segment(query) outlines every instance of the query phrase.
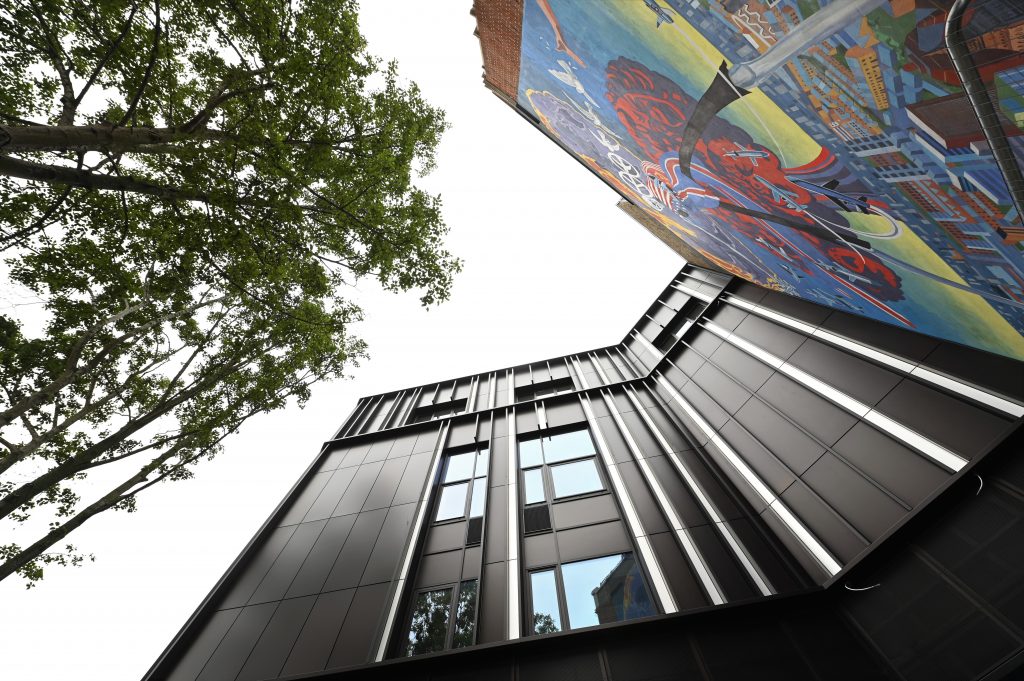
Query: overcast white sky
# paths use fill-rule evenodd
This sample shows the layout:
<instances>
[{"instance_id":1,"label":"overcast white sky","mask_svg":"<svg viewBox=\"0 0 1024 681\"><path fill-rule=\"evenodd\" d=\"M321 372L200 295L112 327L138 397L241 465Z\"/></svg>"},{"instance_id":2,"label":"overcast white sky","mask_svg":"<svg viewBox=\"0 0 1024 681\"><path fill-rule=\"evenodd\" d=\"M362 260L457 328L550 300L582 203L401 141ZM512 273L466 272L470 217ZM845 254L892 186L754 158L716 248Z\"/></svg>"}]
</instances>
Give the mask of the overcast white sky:
<instances>
[{"instance_id":1,"label":"overcast white sky","mask_svg":"<svg viewBox=\"0 0 1024 681\"><path fill-rule=\"evenodd\" d=\"M372 359L356 370L351 379L317 387L306 410L292 408L255 418L227 443L223 456L200 467L195 480L158 486L140 496L138 513L103 513L70 537L83 551L96 553L96 562L77 569L50 569L41 585L28 591L14 578L0 582L0 678L51 681L138 679L142 676L346 416L361 396L551 357L617 342L682 265L682 260L615 207L617 195L511 111L483 86L480 49L468 0L363 0L361 23L373 53L399 62L402 75L419 83L429 100L447 110L452 129L442 143L437 170L422 183L443 195L451 249L466 261L449 302L429 312L419 308L415 295L384 295L368 284L353 293L368 312L357 333L369 342Z\"/></svg>"}]
</instances>

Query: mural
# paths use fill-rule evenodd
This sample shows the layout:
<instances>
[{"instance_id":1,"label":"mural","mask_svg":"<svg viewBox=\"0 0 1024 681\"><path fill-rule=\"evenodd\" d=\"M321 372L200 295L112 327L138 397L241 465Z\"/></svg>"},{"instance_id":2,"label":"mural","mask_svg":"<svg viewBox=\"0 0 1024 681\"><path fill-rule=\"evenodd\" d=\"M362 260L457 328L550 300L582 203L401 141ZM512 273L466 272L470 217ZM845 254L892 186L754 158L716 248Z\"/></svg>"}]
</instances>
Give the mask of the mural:
<instances>
[{"instance_id":1,"label":"mural","mask_svg":"<svg viewBox=\"0 0 1024 681\"><path fill-rule=\"evenodd\" d=\"M626 0L524 0L518 103L555 139L630 200L722 268L757 284L849 312L1024 360L1024 229L942 44L944 23L952 0ZM971 49L987 49L985 79L999 88L1006 133L1024 142L1024 116L1019 115L1024 58L1024 22L977 31L980 18L968 19L980 42Z\"/></svg>"}]
</instances>

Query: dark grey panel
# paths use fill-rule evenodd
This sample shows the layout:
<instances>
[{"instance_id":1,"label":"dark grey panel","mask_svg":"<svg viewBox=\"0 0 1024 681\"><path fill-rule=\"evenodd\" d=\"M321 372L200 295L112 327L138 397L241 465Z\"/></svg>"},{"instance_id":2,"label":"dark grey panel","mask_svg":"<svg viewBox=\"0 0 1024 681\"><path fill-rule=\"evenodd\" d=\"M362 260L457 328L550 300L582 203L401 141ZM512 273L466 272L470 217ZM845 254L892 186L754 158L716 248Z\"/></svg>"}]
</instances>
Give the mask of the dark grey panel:
<instances>
[{"instance_id":1,"label":"dark grey panel","mask_svg":"<svg viewBox=\"0 0 1024 681\"><path fill-rule=\"evenodd\" d=\"M691 341L693 348L682 346L670 357L672 364L686 377L692 376L705 362L705 357L709 356L721 345L721 341L715 335L703 330L698 330ZM671 380L674 386L684 383L682 379Z\"/></svg>"},{"instance_id":2,"label":"dark grey panel","mask_svg":"<svg viewBox=\"0 0 1024 681\"><path fill-rule=\"evenodd\" d=\"M329 471L337 469L340 465L342 461L347 454L349 450L344 447L334 449L327 454L320 466L320 471Z\"/></svg>"},{"instance_id":3,"label":"dark grey panel","mask_svg":"<svg viewBox=\"0 0 1024 681\"><path fill-rule=\"evenodd\" d=\"M423 453L414 455L408 458L408 464L405 470L392 503L398 505L415 502L420 500L433 457L432 453Z\"/></svg>"},{"instance_id":4,"label":"dark grey panel","mask_svg":"<svg viewBox=\"0 0 1024 681\"><path fill-rule=\"evenodd\" d=\"M277 609L235 681L257 681L278 677L316 600L316 596L284 600Z\"/></svg>"},{"instance_id":5,"label":"dark grey panel","mask_svg":"<svg viewBox=\"0 0 1024 681\"><path fill-rule=\"evenodd\" d=\"M413 454L425 452L433 452L437 444L439 432L439 426L434 425L418 433L416 441L412 451Z\"/></svg>"},{"instance_id":6,"label":"dark grey panel","mask_svg":"<svg viewBox=\"0 0 1024 681\"><path fill-rule=\"evenodd\" d=\"M320 671L325 668L330 655L355 593L355 589L320 594L309 616L299 635L285 664L280 675L285 676Z\"/></svg>"},{"instance_id":7,"label":"dark grey panel","mask_svg":"<svg viewBox=\"0 0 1024 681\"><path fill-rule=\"evenodd\" d=\"M746 507L741 505L735 497L727 490L726 481L721 479L701 454L694 450L677 454L686 468L696 480L704 493L715 507L722 519L728 519L745 517L744 511Z\"/></svg>"},{"instance_id":8,"label":"dark grey panel","mask_svg":"<svg viewBox=\"0 0 1024 681\"><path fill-rule=\"evenodd\" d=\"M736 328L735 333L741 338L761 348L782 359L787 359L807 338L801 334L754 315L750 315Z\"/></svg>"},{"instance_id":9,"label":"dark grey panel","mask_svg":"<svg viewBox=\"0 0 1024 681\"><path fill-rule=\"evenodd\" d=\"M619 519L619 512L611 495L600 495L581 499L556 503L552 505L555 529L564 529L590 523Z\"/></svg>"},{"instance_id":10,"label":"dark grey panel","mask_svg":"<svg viewBox=\"0 0 1024 681\"><path fill-rule=\"evenodd\" d=\"M557 562L557 556L554 533L549 532L527 536L522 540L523 550L522 566L526 569L543 566L551 565Z\"/></svg>"},{"instance_id":11,"label":"dark grey panel","mask_svg":"<svg viewBox=\"0 0 1024 681\"><path fill-rule=\"evenodd\" d=\"M371 490L362 508L363 511L386 507L391 505L396 494L403 474L409 461L408 457L386 461L383 465Z\"/></svg>"},{"instance_id":12,"label":"dark grey panel","mask_svg":"<svg viewBox=\"0 0 1024 681\"><path fill-rule=\"evenodd\" d=\"M357 466L361 464L369 450L371 443L367 442L353 446L341 463L341 467Z\"/></svg>"},{"instance_id":13,"label":"dark grey panel","mask_svg":"<svg viewBox=\"0 0 1024 681\"><path fill-rule=\"evenodd\" d=\"M645 479L636 464L632 462L619 464L617 468L623 479L626 489L635 509L639 515L643 531L648 534L671 530Z\"/></svg>"},{"instance_id":14,"label":"dark grey panel","mask_svg":"<svg viewBox=\"0 0 1024 681\"><path fill-rule=\"evenodd\" d=\"M366 500L383 466L383 462L377 462L362 465L358 468L357 472L332 514L334 517L359 512Z\"/></svg>"},{"instance_id":15,"label":"dark grey panel","mask_svg":"<svg viewBox=\"0 0 1024 681\"><path fill-rule=\"evenodd\" d=\"M447 445L449 447L456 447L473 444L475 442L476 428L476 418L472 417L468 419L464 418L459 420L450 427Z\"/></svg>"},{"instance_id":16,"label":"dark grey panel","mask_svg":"<svg viewBox=\"0 0 1024 681\"><path fill-rule=\"evenodd\" d=\"M351 467L336 470L306 514L303 518L303 522L307 522L325 519L330 517L359 468Z\"/></svg>"},{"instance_id":17,"label":"dark grey panel","mask_svg":"<svg viewBox=\"0 0 1024 681\"><path fill-rule=\"evenodd\" d=\"M200 633L194 642L187 646L183 656L168 677L168 681L194 681L242 610L242 607L229 610L224 610L213 613L203 626Z\"/></svg>"},{"instance_id":18,"label":"dark grey panel","mask_svg":"<svg viewBox=\"0 0 1024 681\"><path fill-rule=\"evenodd\" d=\"M632 550L632 545L628 538L623 523L617 521L560 531L556 533L560 558L563 563L570 561Z\"/></svg>"},{"instance_id":19,"label":"dark grey panel","mask_svg":"<svg viewBox=\"0 0 1024 681\"><path fill-rule=\"evenodd\" d=\"M680 476L673 463L664 456L647 458L647 463L668 497L670 502L684 526L688 527L706 524L710 521L686 484Z\"/></svg>"},{"instance_id":20,"label":"dark grey panel","mask_svg":"<svg viewBox=\"0 0 1024 681\"><path fill-rule=\"evenodd\" d=\"M907 510L830 453L826 454L807 470L802 479L869 540L873 541L906 515Z\"/></svg>"},{"instance_id":21,"label":"dark grey panel","mask_svg":"<svg viewBox=\"0 0 1024 681\"><path fill-rule=\"evenodd\" d=\"M780 498L800 520L833 554L840 562L845 564L855 557L866 546L866 542L852 529L841 521L839 517L800 482L796 482ZM763 517L772 512L768 511Z\"/></svg>"},{"instance_id":22,"label":"dark grey panel","mask_svg":"<svg viewBox=\"0 0 1024 681\"><path fill-rule=\"evenodd\" d=\"M503 412L491 412L492 416L492 439L503 437L507 437L508 433L508 420Z\"/></svg>"},{"instance_id":23,"label":"dark grey panel","mask_svg":"<svg viewBox=\"0 0 1024 681\"><path fill-rule=\"evenodd\" d=\"M833 312L821 325L822 328L842 336L914 361L919 361L924 358L938 345L938 341L927 336L898 328L888 324L875 322L861 317L837 311Z\"/></svg>"},{"instance_id":24,"label":"dark grey panel","mask_svg":"<svg viewBox=\"0 0 1024 681\"><path fill-rule=\"evenodd\" d=\"M326 519L309 523L300 524L249 601L251 604L282 599L326 524Z\"/></svg>"},{"instance_id":25,"label":"dark grey panel","mask_svg":"<svg viewBox=\"0 0 1024 681\"><path fill-rule=\"evenodd\" d=\"M506 600L506 562L484 564L481 586L478 619L477 639L478 643L485 643L504 640L505 636Z\"/></svg>"},{"instance_id":26,"label":"dark grey panel","mask_svg":"<svg viewBox=\"0 0 1024 681\"><path fill-rule=\"evenodd\" d=\"M606 651L606 657L612 681L694 681L707 678L702 673L687 637L677 630L663 632L646 632L643 636L610 641Z\"/></svg>"},{"instance_id":27,"label":"dark grey panel","mask_svg":"<svg viewBox=\"0 0 1024 681\"><path fill-rule=\"evenodd\" d=\"M298 526L292 525L276 529L272 531L266 541L257 551L255 557L239 568L239 572L236 576L237 580L220 605L218 609L224 609L242 606L246 604L276 560L278 556Z\"/></svg>"},{"instance_id":28,"label":"dark grey panel","mask_svg":"<svg viewBox=\"0 0 1024 681\"><path fill-rule=\"evenodd\" d=\"M596 419L597 425L601 432L608 446L612 459L618 462L632 461L633 457L625 441L620 433L617 425L614 421L611 416Z\"/></svg>"},{"instance_id":29,"label":"dark grey panel","mask_svg":"<svg viewBox=\"0 0 1024 681\"><path fill-rule=\"evenodd\" d=\"M489 488L485 521L486 525L483 542L485 551L485 562L489 563L506 560L507 554L507 486Z\"/></svg>"},{"instance_id":30,"label":"dark grey panel","mask_svg":"<svg viewBox=\"0 0 1024 681\"><path fill-rule=\"evenodd\" d=\"M516 430L518 435L521 436L534 432L539 428L535 406L532 402L516 408Z\"/></svg>"},{"instance_id":31,"label":"dark grey panel","mask_svg":"<svg viewBox=\"0 0 1024 681\"><path fill-rule=\"evenodd\" d=\"M724 343L709 357L711 361L752 391L759 389L775 370L730 344Z\"/></svg>"},{"instance_id":32,"label":"dark grey panel","mask_svg":"<svg viewBox=\"0 0 1024 681\"><path fill-rule=\"evenodd\" d=\"M769 509L762 513L759 517L759 522L771 532L779 543L802 569L807 574L810 581L815 584L820 584L828 580L830 576L821 566L802 546L793 536L775 513Z\"/></svg>"},{"instance_id":33,"label":"dark grey panel","mask_svg":"<svg viewBox=\"0 0 1024 681\"><path fill-rule=\"evenodd\" d=\"M408 434L397 437L393 441L393 445L388 455L388 459L393 459L410 455L416 442L416 434Z\"/></svg>"},{"instance_id":34,"label":"dark grey panel","mask_svg":"<svg viewBox=\"0 0 1024 681\"><path fill-rule=\"evenodd\" d=\"M353 515L330 518L288 590L286 597L301 596L320 592L352 528L357 516Z\"/></svg>"},{"instance_id":35,"label":"dark grey panel","mask_svg":"<svg viewBox=\"0 0 1024 681\"><path fill-rule=\"evenodd\" d=\"M665 411L663 406L654 406L646 410L647 414L661 435L669 445L672 451L678 452L682 451L691 450L692 446L679 425L669 417Z\"/></svg>"},{"instance_id":36,"label":"dark grey panel","mask_svg":"<svg viewBox=\"0 0 1024 681\"><path fill-rule=\"evenodd\" d=\"M740 308L729 305L720 305L708 314L707 319L724 328L730 331L734 330L749 314Z\"/></svg>"},{"instance_id":37,"label":"dark grey panel","mask_svg":"<svg viewBox=\"0 0 1024 681\"><path fill-rule=\"evenodd\" d=\"M488 483L491 487L506 485L508 476L508 438L507 437L497 437L492 440L490 444L490 454L488 474Z\"/></svg>"},{"instance_id":38,"label":"dark grey panel","mask_svg":"<svg viewBox=\"0 0 1024 681\"><path fill-rule=\"evenodd\" d=\"M603 679L601 661L598 651L574 652L563 651L521 657L519 663L519 673L518 678L533 681L575 681Z\"/></svg>"},{"instance_id":39,"label":"dark grey panel","mask_svg":"<svg viewBox=\"0 0 1024 681\"><path fill-rule=\"evenodd\" d=\"M472 579L476 579L479 577L481 568L481 546L475 546L466 549L464 555L462 577L463 580Z\"/></svg>"},{"instance_id":40,"label":"dark grey panel","mask_svg":"<svg viewBox=\"0 0 1024 681\"><path fill-rule=\"evenodd\" d=\"M804 570L794 561L785 559L785 550L782 545L766 536L768 529L760 525L745 519L737 519L713 526L715 530L722 534L722 524L731 527L738 541L752 561L778 593L786 593L810 586L812 582Z\"/></svg>"},{"instance_id":41,"label":"dark grey panel","mask_svg":"<svg viewBox=\"0 0 1024 681\"><path fill-rule=\"evenodd\" d=\"M578 400L574 399L570 401L548 401L545 406L546 408L546 417L549 427L556 427L585 422L585 417L582 408Z\"/></svg>"},{"instance_id":42,"label":"dark grey panel","mask_svg":"<svg viewBox=\"0 0 1024 681\"><path fill-rule=\"evenodd\" d=\"M704 365L693 377L693 382L700 386L711 398L730 414L734 414L750 397L751 393L744 387L738 384L719 370L709 362Z\"/></svg>"},{"instance_id":43,"label":"dark grey panel","mask_svg":"<svg viewBox=\"0 0 1024 681\"><path fill-rule=\"evenodd\" d=\"M778 494L785 490L795 479L794 474L768 451L764 446L747 432L734 420L730 420L721 430L721 435L726 441L772 490Z\"/></svg>"},{"instance_id":44,"label":"dark grey panel","mask_svg":"<svg viewBox=\"0 0 1024 681\"><path fill-rule=\"evenodd\" d=\"M395 577L402 552L408 541L417 504L407 504L388 509L387 516L360 582L362 585L390 580Z\"/></svg>"},{"instance_id":45,"label":"dark grey panel","mask_svg":"<svg viewBox=\"0 0 1024 681\"><path fill-rule=\"evenodd\" d=\"M933 492L949 478L950 474L926 457L902 445L865 423L858 423L836 443L835 450L875 480L909 504L915 505Z\"/></svg>"},{"instance_id":46,"label":"dark grey panel","mask_svg":"<svg viewBox=\"0 0 1024 681\"><path fill-rule=\"evenodd\" d=\"M748 578L732 552L726 545L716 526L705 525L700 527L690 528L689 532L720 588L725 594L728 600L737 600L755 597L760 595Z\"/></svg>"},{"instance_id":47,"label":"dark grey panel","mask_svg":"<svg viewBox=\"0 0 1024 681\"><path fill-rule=\"evenodd\" d=\"M279 526L293 525L300 522L319 495L334 473L328 471L315 474L309 479L301 491L291 504L285 515L279 522Z\"/></svg>"},{"instance_id":48,"label":"dark grey panel","mask_svg":"<svg viewBox=\"0 0 1024 681\"><path fill-rule=\"evenodd\" d=\"M620 415L627 430L639 449L641 457L657 456L664 453L662 447L658 444L642 419L635 411L620 412Z\"/></svg>"},{"instance_id":49,"label":"dark grey panel","mask_svg":"<svg viewBox=\"0 0 1024 681\"><path fill-rule=\"evenodd\" d=\"M829 384L837 387L861 402L873 406L900 382L902 376L814 339L808 339L790 358L790 362Z\"/></svg>"},{"instance_id":50,"label":"dark grey panel","mask_svg":"<svg viewBox=\"0 0 1024 681\"><path fill-rule=\"evenodd\" d=\"M389 439L382 439L372 443L369 451L363 461L364 464L383 460L389 457L389 453L393 445L393 441Z\"/></svg>"},{"instance_id":51,"label":"dark grey panel","mask_svg":"<svg viewBox=\"0 0 1024 681\"><path fill-rule=\"evenodd\" d=\"M832 445L857 421L853 416L819 396L780 374L775 373L758 392L768 402L793 419L809 432L827 445Z\"/></svg>"},{"instance_id":52,"label":"dark grey panel","mask_svg":"<svg viewBox=\"0 0 1024 681\"><path fill-rule=\"evenodd\" d=\"M762 300L768 293L767 289L761 287L747 282L739 281L732 290L732 294L747 301L755 304Z\"/></svg>"},{"instance_id":53,"label":"dark grey panel","mask_svg":"<svg viewBox=\"0 0 1024 681\"><path fill-rule=\"evenodd\" d=\"M714 402L707 393L693 382L690 382L679 391L682 395L697 411L714 430L721 428L729 419L731 415Z\"/></svg>"},{"instance_id":54,"label":"dark grey panel","mask_svg":"<svg viewBox=\"0 0 1024 681\"><path fill-rule=\"evenodd\" d=\"M671 590L673 596L680 610L704 607L710 604L689 563L686 559L673 533L665 532L651 535L649 539Z\"/></svg>"},{"instance_id":55,"label":"dark grey panel","mask_svg":"<svg viewBox=\"0 0 1024 681\"><path fill-rule=\"evenodd\" d=\"M390 584L382 583L358 588L328 663L328 668L349 666L368 662L372 656L372 647L379 635L387 608L387 598Z\"/></svg>"},{"instance_id":56,"label":"dark grey panel","mask_svg":"<svg viewBox=\"0 0 1024 681\"><path fill-rule=\"evenodd\" d=\"M968 458L973 458L984 451L993 444L993 439L1003 434L1009 426L1009 421L959 400L954 397L916 382L910 379L905 379L877 405L878 410L933 440L950 448Z\"/></svg>"},{"instance_id":57,"label":"dark grey panel","mask_svg":"<svg viewBox=\"0 0 1024 681\"><path fill-rule=\"evenodd\" d=\"M941 372L965 379L969 383L989 388L998 393L1024 400L1024 362L959 345L942 342L921 363L926 366L931 367Z\"/></svg>"},{"instance_id":58,"label":"dark grey panel","mask_svg":"<svg viewBox=\"0 0 1024 681\"><path fill-rule=\"evenodd\" d=\"M226 634L198 677L198 681L222 681L226 679L235 679L279 604L274 602L244 608Z\"/></svg>"},{"instance_id":59,"label":"dark grey panel","mask_svg":"<svg viewBox=\"0 0 1024 681\"><path fill-rule=\"evenodd\" d=\"M466 540L466 521L457 522L431 526L428 532L423 553L428 554L442 552L462 547Z\"/></svg>"},{"instance_id":60,"label":"dark grey panel","mask_svg":"<svg viewBox=\"0 0 1024 681\"><path fill-rule=\"evenodd\" d=\"M820 325L832 313L831 309L814 303L781 293L773 291L768 291L758 304L783 314L798 319L814 326Z\"/></svg>"},{"instance_id":61,"label":"dark grey panel","mask_svg":"<svg viewBox=\"0 0 1024 681\"><path fill-rule=\"evenodd\" d=\"M463 553L460 549L439 554L433 554L422 557L417 574L415 582L417 588L435 586L455 582L459 580L462 571Z\"/></svg>"},{"instance_id":62,"label":"dark grey panel","mask_svg":"<svg viewBox=\"0 0 1024 681\"><path fill-rule=\"evenodd\" d=\"M826 450L823 446L759 400L755 398L750 400L735 414L735 419L749 431L764 445L777 456L798 475L808 468Z\"/></svg>"},{"instance_id":63,"label":"dark grey panel","mask_svg":"<svg viewBox=\"0 0 1024 681\"><path fill-rule=\"evenodd\" d=\"M352 587L358 584L387 514L387 509L380 509L359 514L354 524L353 528L324 585L324 591L330 591Z\"/></svg>"}]
</instances>

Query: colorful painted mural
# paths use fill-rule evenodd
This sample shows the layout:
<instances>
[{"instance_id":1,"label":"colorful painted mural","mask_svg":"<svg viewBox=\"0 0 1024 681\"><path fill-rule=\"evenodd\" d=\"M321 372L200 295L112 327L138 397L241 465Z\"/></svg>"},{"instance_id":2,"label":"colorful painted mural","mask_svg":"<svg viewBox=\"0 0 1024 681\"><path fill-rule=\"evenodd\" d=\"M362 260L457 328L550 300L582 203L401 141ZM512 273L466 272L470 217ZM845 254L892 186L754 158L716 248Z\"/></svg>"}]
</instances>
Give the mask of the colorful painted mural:
<instances>
[{"instance_id":1,"label":"colorful painted mural","mask_svg":"<svg viewBox=\"0 0 1024 681\"><path fill-rule=\"evenodd\" d=\"M948 0L524 0L518 103L554 138L613 187L719 266L760 285L849 312L1024 360L1024 232L1004 181L989 151L942 44ZM978 45L992 45L987 78L1009 93L1024 61L1024 22L1015 26L993 26ZM1021 132L1008 118L1006 129L1011 135ZM1002 98L1012 106L1013 92Z\"/></svg>"}]
</instances>

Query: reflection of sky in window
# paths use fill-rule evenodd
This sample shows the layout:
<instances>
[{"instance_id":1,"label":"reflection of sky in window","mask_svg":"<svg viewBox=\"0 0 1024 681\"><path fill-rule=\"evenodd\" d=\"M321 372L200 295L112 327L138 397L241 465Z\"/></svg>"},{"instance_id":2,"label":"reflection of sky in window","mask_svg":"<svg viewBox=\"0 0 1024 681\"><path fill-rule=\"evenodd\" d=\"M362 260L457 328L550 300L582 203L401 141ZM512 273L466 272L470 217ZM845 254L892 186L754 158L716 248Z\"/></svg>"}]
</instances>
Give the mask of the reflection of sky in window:
<instances>
[{"instance_id":1,"label":"reflection of sky in window","mask_svg":"<svg viewBox=\"0 0 1024 681\"><path fill-rule=\"evenodd\" d=\"M478 517L483 515L484 511L484 506L486 487L486 479L477 479L474 483L470 508L470 517Z\"/></svg>"},{"instance_id":2,"label":"reflection of sky in window","mask_svg":"<svg viewBox=\"0 0 1024 681\"><path fill-rule=\"evenodd\" d=\"M475 476L477 477L486 476L488 472L489 450L488 449L484 449L477 453L476 460L476 465Z\"/></svg>"},{"instance_id":3,"label":"reflection of sky in window","mask_svg":"<svg viewBox=\"0 0 1024 681\"><path fill-rule=\"evenodd\" d=\"M470 452L449 456L447 466L444 482L448 483L461 480L465 480L473 477L473 472L475 452Z\"/></svg>"},{"instance_id":4,"label":"reflection of sky in window","mask_svg":"<svg viewBox=\"0 0 1024 681\"><path fill-rule=\"evenodd\" d=\"M532 469L524 472L525 503L530 504L545 501L545 496L541 469Z\"/></svg>"},{"instance_id":5,"label":"reflection of sky in window","mask_svg":"<svg viewBox=\"0 0 1024 681\"><path fill-rule=\"evenodd\" d=\"M633 554L622 554L563 565L562 572L570 628L577 628L653 615L657 612L644 585L639 568Z\"/></svg>"},{"instance_id":6,"label":"reflection of sky in window","mask_svg":"<svg viewBox=\"0 0 1024 681\"><path fill-rule=\"evenodd\" d=\"M541 465L543 461L540 442L539 438L520 442L519 444L520 464L521 468L528 468Z\"/></svg>"},{"instance_id":7,"label":"reflection of sky in window","mask_svg":"<svg viewBox=\"0 0 1024 681\"><path fill-rule=\"evenodd\" d=\"M561 626L555 578L553 569L539 572L531 573L531 586L533 605L533 633L548 633L561 630Z\"/></svg>"},{"instance_id":8,"label":"reflection of sky in window","mask_svg":"<svg viewBox=\"0 0 1024 681\"><path fill-rule=\"evenodd\" d=\"M437 521L462 517L465 512L465 502L468 489L468 483L461 483L443 487L438 508Z\"/></svg>"},{"instance_id":9,"label":"reflection of sky in window","mask_svg":"<svg viewBox=\"0 0 1024 681\"><path fill-rule=\"evenodd\" d=\"M587 429L573 432L560 434L543 439L544 459L548 464L570 459L593 455L596 453Z\"/></svg>"},{"instance_id":10,"label":"reflection of sky in window","mask_svg":"<svg viewBox=\"0 0 1024 681\"><path fill-rule=\"evenodd\" d=\"M593 592L609 575L622 560L621 554L563 565L562 572L570 628L578 628L596 625L600 623L597 612Z\"/></svg>"},{"instance_id":11,"label":"reflection of sky in window","mask_svg":"<svg viewBox=\"0 0 1024 681\"><path fill-rule=\"evenodd\" d=\"M555 497L558 498L602 490L603 486L597 471L594 458L582 461L550 467L554 489Z\"/></svg>"}]
</instances>

